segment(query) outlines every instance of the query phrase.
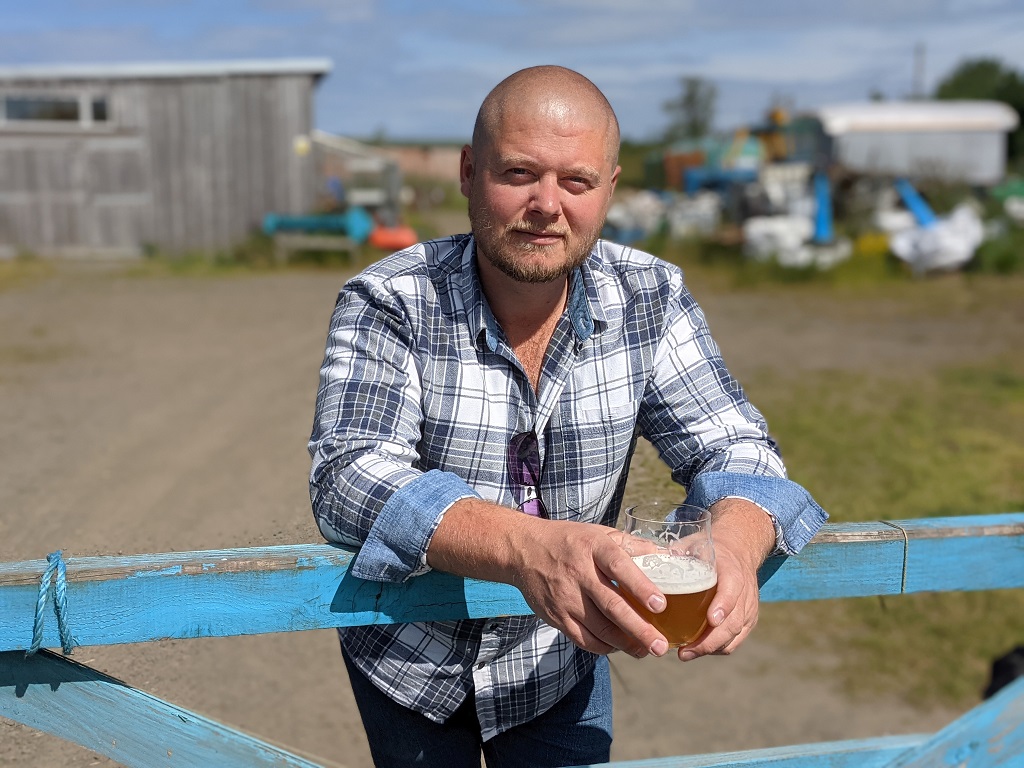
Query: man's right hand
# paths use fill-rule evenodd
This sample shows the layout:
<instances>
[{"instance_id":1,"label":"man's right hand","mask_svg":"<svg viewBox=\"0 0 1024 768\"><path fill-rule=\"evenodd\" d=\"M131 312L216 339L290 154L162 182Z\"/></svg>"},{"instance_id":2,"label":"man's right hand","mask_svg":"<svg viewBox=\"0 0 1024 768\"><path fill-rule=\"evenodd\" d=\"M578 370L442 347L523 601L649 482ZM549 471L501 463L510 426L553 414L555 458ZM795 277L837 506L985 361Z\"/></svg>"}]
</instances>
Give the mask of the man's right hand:
<instances>
[{"instance_id":1,"label":"man's right hand","mask_svg":"<svg viewBox=\"0 0 1024 768\"><path fill-rule=\"evenodd\" d=\"M539 519L481 500L460 500L446 512L433 536L426 558L432 568L464 576L516 585L537 616L560 631L581 648L603 655L620 649L637 657L665 654L668 648L665 638L624 600L613 581L656 611L664 608L664 596L641 572L619 545L622 532L595 524Z\"/></svg>"}]
</instances>

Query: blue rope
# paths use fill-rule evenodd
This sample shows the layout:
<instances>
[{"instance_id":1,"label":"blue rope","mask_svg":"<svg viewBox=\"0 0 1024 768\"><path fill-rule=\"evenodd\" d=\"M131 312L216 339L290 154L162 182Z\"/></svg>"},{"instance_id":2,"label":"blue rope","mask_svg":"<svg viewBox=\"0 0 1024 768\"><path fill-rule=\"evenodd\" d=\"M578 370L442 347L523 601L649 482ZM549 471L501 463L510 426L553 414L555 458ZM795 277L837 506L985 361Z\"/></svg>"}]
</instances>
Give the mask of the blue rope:
<instances>
[{"instance_id":1,"label":"blue rope","mask_svg":"<svg viewBox=\"0 0 1024 768\"><path fill-rule=\"evenodd\" d=\"M56 573L54 612L57 618L59 635L62 649L65 654L70 654L78 643L71 633L67 618L66 573L66 567L62 557L62 550L47 554L48 565L40 581L33 627L32 642L25 656L36 654L42 643L46 604L49 598L54 574Z\"/></svg>"}]
</instances>

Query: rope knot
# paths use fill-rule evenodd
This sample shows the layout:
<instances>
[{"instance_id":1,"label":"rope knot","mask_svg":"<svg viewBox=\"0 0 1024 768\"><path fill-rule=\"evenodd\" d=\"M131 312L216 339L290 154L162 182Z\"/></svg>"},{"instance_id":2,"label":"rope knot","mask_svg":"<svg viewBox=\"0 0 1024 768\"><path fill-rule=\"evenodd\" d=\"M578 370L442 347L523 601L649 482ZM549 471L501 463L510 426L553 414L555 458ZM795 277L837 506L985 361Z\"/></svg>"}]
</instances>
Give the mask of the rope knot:
<instances>
[{"instance_id":1,"label":"rope knot","mask_svg":"<svg viewBox=\"0 0 1024 768\"><path fill-rule=\"evenodd\" d=\"M36 605L31 644L25 655L29 657L38 651L42 643L46 607L51 591L55 591L53 609L57 619L59 636L62 649L65 654L71 654L78 643L71 633L67 618L66 569L61 549L47 555L48 566L41 577Z\"/></svg>"}]
</instances>

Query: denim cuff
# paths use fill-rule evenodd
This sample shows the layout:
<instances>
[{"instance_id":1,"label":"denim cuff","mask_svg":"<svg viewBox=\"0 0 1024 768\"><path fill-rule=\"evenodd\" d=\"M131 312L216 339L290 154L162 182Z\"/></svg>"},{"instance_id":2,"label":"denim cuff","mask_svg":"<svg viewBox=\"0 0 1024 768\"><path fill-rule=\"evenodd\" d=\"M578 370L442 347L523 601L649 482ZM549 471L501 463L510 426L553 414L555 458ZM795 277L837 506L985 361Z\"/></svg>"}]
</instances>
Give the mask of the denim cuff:
<instances>
[{"instance_id":1,"label":"denim cuff","mask_svg":"<svg viewBox=\"0 0 1024 768\"><path fill-rule=\"evenodd\" d=\"M785 478L720 471L713 471L698 474L688 490L687 503L709 508L716 502L729 497L737 497L746 499L766 510L776 524L777 537L776 551L791 555L797 554L823 525L828 518L827 514L801 485Z\"/></svg>"},{"instance_id":2,"label":"denim cuff","mask_svg":"<svg viewBox=\"0 0 1024 768\"><path fill-rule=\"evenodd\" d=\"M426 552L431 538L445 511L458 500L480 496L464 481L454 474L430 469L392 494L376 518L362 547L353 561L350 571L357 578L385 582L401 582L428 571L426 564Z\"/></svg>"}]
</instances>

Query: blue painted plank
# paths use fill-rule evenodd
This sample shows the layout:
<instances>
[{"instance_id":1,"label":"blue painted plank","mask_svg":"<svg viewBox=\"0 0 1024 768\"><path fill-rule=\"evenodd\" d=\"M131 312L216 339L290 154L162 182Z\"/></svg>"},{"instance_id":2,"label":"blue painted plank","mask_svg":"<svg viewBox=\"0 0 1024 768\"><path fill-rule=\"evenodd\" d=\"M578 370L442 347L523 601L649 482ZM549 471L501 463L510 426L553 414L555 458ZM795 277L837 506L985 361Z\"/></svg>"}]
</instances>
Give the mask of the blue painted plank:
<instances>
[{"instance_id":1,"label":"blue painted plank","mask_svg":"<svg viewBox=\"0 0 1024 768\"><path fill-rule=\"evenodd\" d=\"M961 580L960 571L969 570L973 574L971 580L975 589L995 589L1010 588L1024 584L1024 538L976 537L957 539L917 539L910 542L908 549L907 593L927 591L955 591Z\"/></svg>"},{"instance_id":2,"label":"blue painted plank","mask_svg":"<svg viewBox=\"0 0 1024 768\"><path fill-rule=\"evenodd\" d=\"M859 740L809 744L788 747L688 756L681 756L609 763L577 768L769 768L874 768L882 768L889 765L896 758L927 740L926 735L908 735Z\"/></svg>"},{"instance_id":3,"label":"blue painted plank","mask_svg":"<svg viewBox=\"0 0 1024 768\"><path fill-rule=\"evenodd\" d=\"M906 555L906 592L983 590L1024 587L1024 513L1009 513L997 515L964 516L893 521L885 525L877 522L827 525L798 557L785 560L774 558L766 563L760 574L762 601L777 601L901 594L904 580L904 551ZM777 582L774 571L783 565L782 580ZM949 563L956 563L965 567L951 568Z\"/></svg>"},{"instance_id":4,"label":"blue painted plank","mask_svg":"<svg viewBox=\"0 0 1024 768\"><path fill-rule=\"evenodd\" d=\"M72 631L80 646L140 642L158 639L238 635L410 621L527 614L531 611L519 592L511 586L430 573L403 585L363 581L346 573L353 553L325 544L117 558L68 559L68 613ZM0 577L0 651L29 647L38 587L18 574L17 582L5 587ZM44 629L43 647L59 647L56 623L51 612ZM41 574L43 561L32 561Z\"/></svg>"},{"instance_id":5,"label":"blue painted plank","mask_svg":"<svg viewBox=\"0 0 1024 768\"><path fill-rule=\"evenodd\" d=\"M900 541L852 541L839 544L810 544L796 557L770 559L760 571L761 599L767 602L857 597L900 594L904 543Z\"/></svg>"},{"instance_id":6,"label":"blue painted plank","mask_svg":"<svg viewBox=\"0 0 1024 768\"><path fill-rule=\"evenodd\" d=\"M1006 768L1024 765L1024 678L1020 678L1004 688L994 696L973 709L927 740L893 762L890 768L927 768L951 766L957 768Z\"/></svg>"},{"instance_id":7,"label":"blue painted plank","mask_svg":"<svg viewBox=\"0 0 1024 768\"><path fill-rule=\"evenodd\" d=\"M269 744L149 695L92 669L43 651L27 659L22 652L0 653L0 715L80 745L106 756L124 766L143 768L159 765L178 766L216 766L220 768L258 768L262 766L281 768L317 768L316 764Z\"/></svg>"},{"instance_id":8,"label":"blue painted plank","mask_svg":"<svg viewBox=\"0 0 1024 768\"><path fill-rule=\"evenodd\" d=\"M116 557L68 558L68 619L78 643L87 645L141 642L158 639L253 634L381 623L527 614L529 609L519 592L510 586L430 573L402 585L360 581L346 572L354 554L342 548L321 544ZM798 557L771 559L761 571L763 600L770 601L900 594L907 532L908 592L932 588L963 590L1024 587L1021 552L1024 535L1024 513L1006 515L899 522L900 529L878 523L827 525ZM25 649L30 645L39 578L48 564L43 560L0 564L0 651ZM46 617L43 647L60 645L53 613ZM950 569L946 564L959 561L986 562L988 568Z\"/></svg>"}]
</instances>

